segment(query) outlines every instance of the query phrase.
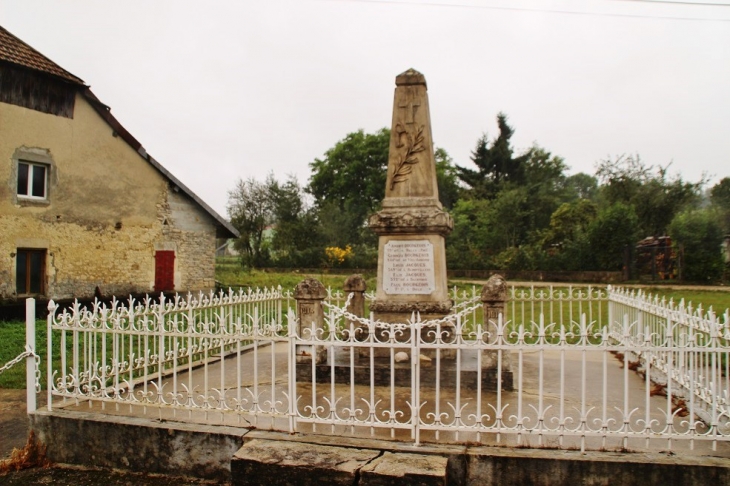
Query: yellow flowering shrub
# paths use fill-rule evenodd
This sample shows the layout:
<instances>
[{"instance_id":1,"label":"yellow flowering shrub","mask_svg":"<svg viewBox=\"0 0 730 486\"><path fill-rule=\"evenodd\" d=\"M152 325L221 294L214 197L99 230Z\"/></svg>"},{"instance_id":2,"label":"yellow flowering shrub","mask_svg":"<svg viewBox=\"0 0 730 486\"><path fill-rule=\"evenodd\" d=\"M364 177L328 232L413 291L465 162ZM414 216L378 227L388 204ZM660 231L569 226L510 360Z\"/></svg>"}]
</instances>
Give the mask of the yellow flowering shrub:
<instances>
[{"instance_id":1,"label":"yellow flowering shrub","mask_svg":"<svg viewBox=\"0 0 730 486\"><path fill-rule=\"evenodd\" d=\"M337 247L325 247L325 253L328 265L331 267L337 267L342 265L347 259L351 257L353 253L350 245L347 245L344 249Z\"/></svg>"}]
</instances>

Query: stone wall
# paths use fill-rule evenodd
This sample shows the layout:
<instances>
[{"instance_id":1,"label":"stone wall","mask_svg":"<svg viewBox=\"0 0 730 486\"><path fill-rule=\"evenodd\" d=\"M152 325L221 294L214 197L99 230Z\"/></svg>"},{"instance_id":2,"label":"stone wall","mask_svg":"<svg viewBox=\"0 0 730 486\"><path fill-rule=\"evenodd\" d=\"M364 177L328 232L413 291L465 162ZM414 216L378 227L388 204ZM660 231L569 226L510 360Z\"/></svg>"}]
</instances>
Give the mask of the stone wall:
<instances>
[{"instance_id":1,"label":"stone wall","mask_svg":"<svg viewBox=\"0 0 730 486\"><path fill-rule=\"evenodd\" d=\"M711 485L730 484L730 458L660 452L603 452L476 446L469 444L423 444L417 448L413 443L338 436L310 435L159 420L149 417L106 416L91 412L52 411L39 410L29 414L32 431L45 447L48 459L54 462L111 468L129 469L142 472L182 474L239 484L346 484L350 485L443 484L458 486L509 484L554 486L573 484L645 486L650 484L683 485ZM431 469L441 475L430 474L414 477L414 459L420 459L417 470ZM380 458L388 462L381 468L375 467Z\"/></svg>"},{"instance_id":2,"label":"stone wall","mask_svg":"<svg viewBox=\"0 0 730 486\"><path fill-rule=\"evenodd\" d=\"M154 278L154 255L152 243L157 235L148 227L128 227L117 230L113 227L88 227L73 223L49 223L42 220L14 216L4 218L3 224L6 235L0 245L0 256L2 267L7 268L10 277L2 290L3 297L10 298L15 294L14 281L15 258L10 255L19 247L47 249L46 264L46 295L55 299L94 296L97 286L103 294L123 295L132 292L151 290L150 284ZM26 238L31 233L35 238Z\"/></svg>"},{"instance_id":3,"label":"stone wall","mask_svg":"<svg viewBox=\"0 0 730 486\"><path fill-rule=\"evenodd\" d=\"M189 230L177 227L173 218L165 224L115 226L99 224L82 225L77 222L47 221L41 218L28 218L20 216L3 216L2 221L4 236L0 241L0 296L4 300L12 300L15 292L15 258L11 255L19 248L43 248L47 249L46 266L46 295L56 300L89 297L98 292L106 296L150 292L154 290L155 250L167 249L175 251L175 289L179 291L206 290L214 288L215 242L215 227L208 222L207 229ZM196 213L193 203L188 200L188 211ZM179 217L184 211L184 202L176 213ZM165 198L169 191L164 190L160 196Z\"/></svg>"},{"instance_id":4,"label":"stone wall","mask_svg":"<svg viewBox=\"0 0 730 486\"><path fill-rule=\"evenodd\" d=\"M210 221L210 217L196 204L185 195L173 189L166 192L165 202L159 206L161 213L161 218L167 219L168 223L162 225L162 238L157 244L157 249L168 249L163 247L172 244L176 252L175 269L175 289L184 291L213 289L215 282L215 264L216 230Z\"/></svg>"}]
</instances>

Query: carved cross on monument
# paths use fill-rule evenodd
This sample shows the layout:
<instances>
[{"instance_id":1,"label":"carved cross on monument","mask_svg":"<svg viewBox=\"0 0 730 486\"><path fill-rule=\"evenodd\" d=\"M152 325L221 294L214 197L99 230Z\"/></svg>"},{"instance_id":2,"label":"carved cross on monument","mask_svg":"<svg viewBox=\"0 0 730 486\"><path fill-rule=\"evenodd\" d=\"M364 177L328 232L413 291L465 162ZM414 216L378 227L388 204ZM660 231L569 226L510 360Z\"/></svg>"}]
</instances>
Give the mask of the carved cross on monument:
<instances>
[{"instance_id":1,"label":"carved cross on monument","mask_svg":"<svg viewBox=\"0 0 730 486\"><path fill-rule=\"evenodd\" d=\"M415 123L415 115L420 104L421 103L417 100L410 99L400 103L398 107L404 110L405 122L407 124L411 124Z\"/></svg>"}]
</instances>

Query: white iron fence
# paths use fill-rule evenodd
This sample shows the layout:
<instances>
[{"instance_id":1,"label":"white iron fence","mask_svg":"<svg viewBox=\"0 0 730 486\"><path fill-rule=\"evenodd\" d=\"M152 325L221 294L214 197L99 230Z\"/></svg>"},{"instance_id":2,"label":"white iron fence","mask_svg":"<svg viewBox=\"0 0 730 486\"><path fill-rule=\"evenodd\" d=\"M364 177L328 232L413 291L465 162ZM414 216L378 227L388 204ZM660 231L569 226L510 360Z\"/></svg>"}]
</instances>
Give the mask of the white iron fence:
<instances>
[{"instance_id":1,"label":"white iron fence","mask_svg":"<svg viewBox=\"0 0 730 486\"><path fill-rule=\"evenodd\" d=\"M663 301L620 289L576 287L512 287L503 313L490 317L476 288L467 294L454 292L454 312L439 320L423 320L415 313L408 324L390 324L350 314L343 295L330 291L323 324L297 321L292 297L279 289L179 298L170 301L99 305L85 310L78 305L59 313L51 302L48 323L48 408L83 406L116 414L156 414L159 418L257 426L293 432L333 433L423 442L449 442L588 449L695 448L730 449L730 317ZM53 363L53 341L60 357ZM316 358L316 349L323 350L321 363Z\"/></svg>"}]
</instances>

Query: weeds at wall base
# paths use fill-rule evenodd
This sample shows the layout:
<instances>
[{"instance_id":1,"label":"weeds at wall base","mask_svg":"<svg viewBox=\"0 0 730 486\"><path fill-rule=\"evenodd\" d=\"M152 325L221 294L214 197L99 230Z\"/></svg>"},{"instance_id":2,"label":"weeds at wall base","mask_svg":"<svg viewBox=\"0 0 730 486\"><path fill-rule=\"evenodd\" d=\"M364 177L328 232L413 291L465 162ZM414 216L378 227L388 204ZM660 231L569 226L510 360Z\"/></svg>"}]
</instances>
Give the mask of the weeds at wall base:
<instances>
[{"instance_id":1,"label":"weeds at wall base","mask_svg":"<svg viewBox=\"0 0 730 486\"><path fill-rule=\"evenodd\" d=\"M40 467L45 468L51 465L50 461L46 457L46 446L36 439L33 431L30 431L26 445L20 449L14 448L9 459L0 462L0 475L13 471L18 471L35 467Z\"/></svg>"}]
</instances>

